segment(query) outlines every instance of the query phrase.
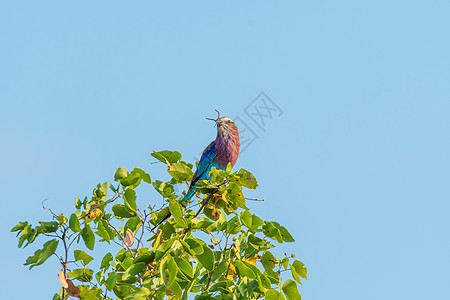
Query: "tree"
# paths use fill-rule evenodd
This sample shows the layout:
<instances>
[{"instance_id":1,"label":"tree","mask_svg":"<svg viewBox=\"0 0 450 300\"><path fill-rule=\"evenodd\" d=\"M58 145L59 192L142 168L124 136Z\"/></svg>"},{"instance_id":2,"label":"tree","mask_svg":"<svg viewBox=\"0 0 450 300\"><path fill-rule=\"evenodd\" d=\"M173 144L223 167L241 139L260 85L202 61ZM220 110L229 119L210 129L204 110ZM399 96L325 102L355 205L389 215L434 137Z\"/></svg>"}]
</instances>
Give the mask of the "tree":
<instances>
[{"instance_id":1,"label":"tree","mask_svg":"<svg viewBox=\"0 0 450 300\"><path fill-rule=\"evenodd\" d=\"M31 268L43 264L52 255L56 256L62 267L58 274L62 288L52 299L67 299L72 296L84 299L157 299L218 299L300 299L296 282L300 283L300 278L306 279L306 269L303 263L294 259L294 255L277 258L270 252L273 240L279 243L295 241L286 229L277 222L263 220L248 210L242 188L257 188L257 181L249 171L242 169L232 174L230 164L226 170L210 170L210 180L199 181L197 191L199 198L186 203L176 194L174 185L188 181L193 177L192 165L181 160L181 153L174 151L152 152L153 157L166 164L168 172L172 178L168 181L151 180L150 175L138 167L130 172L124 168L119 168L114 177L116 184L106 182L95 187L92 198L76 199L74 212L69 215L56 214L48 208L53 218L34 227L26 221L18 223L11 231L17 232L19 248L32 244L40 234L49 240L24 263ZM144 209L136 204L136 191L141 184L152 184L162 197L162 205L148 204ZM104 255L92 252L96 243L107 243L110 251ZM288 279L282 282L281 274L289 270L294 280ZM151 229L168 215L170 211L171 217L153 230ZM100 263L94 266L92 254L98 256Z\"/></svg>"}]
</instances>

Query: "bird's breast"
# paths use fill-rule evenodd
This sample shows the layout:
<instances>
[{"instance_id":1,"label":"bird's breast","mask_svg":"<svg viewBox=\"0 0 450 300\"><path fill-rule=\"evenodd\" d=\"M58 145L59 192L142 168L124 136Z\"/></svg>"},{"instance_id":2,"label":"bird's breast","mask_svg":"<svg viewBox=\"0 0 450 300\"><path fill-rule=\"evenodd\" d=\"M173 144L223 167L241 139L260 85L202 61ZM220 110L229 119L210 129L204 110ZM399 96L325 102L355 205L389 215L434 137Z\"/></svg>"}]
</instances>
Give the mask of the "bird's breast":
<instances>
[{"instance_id":1,"label":"bird's breast","mask_svg":"<svg viewBox=\"0 0 450 300\"><path fill-rule=\"evenodd\" d=\"M231 140L218 140L217 142L216 140L216 145L215 149L216 151L216 155L215 162L221 166L225 168L230 162L232 167L236 163L239 153L239 149L240 145L239 140L235 141Z\"/></svg>"}]
</instances>

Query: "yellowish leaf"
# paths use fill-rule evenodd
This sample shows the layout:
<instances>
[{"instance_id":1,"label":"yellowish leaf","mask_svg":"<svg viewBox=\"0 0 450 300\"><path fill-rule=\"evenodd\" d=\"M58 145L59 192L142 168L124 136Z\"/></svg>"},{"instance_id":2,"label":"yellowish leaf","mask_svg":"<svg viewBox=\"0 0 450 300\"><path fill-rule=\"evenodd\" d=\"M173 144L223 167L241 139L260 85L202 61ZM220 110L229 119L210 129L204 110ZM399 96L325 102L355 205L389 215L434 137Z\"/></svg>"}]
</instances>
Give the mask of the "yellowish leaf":
<instances>
[{"instance_id":1,"label":"yellowish leaf","mask_svg":"<svg viewBox=\"0 0 450 300\"><path fill-rule=\"evenodd\" d=\"M244 260L250 263L255 266L256 266L256 261L257 257L255 256L256 257L252 257L245 259Z\"/></svg>"},{"instance_id":2,"label":"yellowish leaf","mask_svg":"<svg viewBox=\"0 0 450 300\"><path fill-rule=\"evenodd\" d=\"M63 270L62 269L58 271L58 278L60 283L64 288L68 288L68 284L65 277Z\"/></svg>"},{"instance_id":3,"label":"yellowish leaf","mask_svg":"<svg viewBox=\"0 0 450 300\"><path fill-rule=\"evenodd\" d=\"M102 211L98 208L94 208L93 210L92 208L88 214L88 218L93 219L100 216L102 213Z\"/></svg>"},{"instance_id":4,"label":"yellowish leaf","mask_svg":"<svg viewBox=\"0 0 450 300\"><path fill-rule=\"evenodd\" d=\"M161 229L158 229L156 234L157 236L157 238L155 238L151 245L153 247L154 247L156 242L157 242L160 232L161 234L161 238L163 235L163 233Z\"/></svg>"},{"instance_id":5,"label":"yellowish leaf","mask_svg":"<svg viewBox=\"0 0 450 300\"><path fill-rule=\"evenodd\" d=\"M231 263L230 262L229 266L227 278L228 279L232 281L234 281L236 272L236 270L233 264Z\"/></svg>"},{"instance_id":6,"label":"yellowish leaf","mask_svg":"<svg viewBox=\"0 0 450 300\"><path fill-rule=\"evenodd\" d=\"M126 234L123 240L124 244L128 247L131 247L134 243L134 239L135 239L132 231L128 228L127 229Z\"/></svg>"}]
</instances>

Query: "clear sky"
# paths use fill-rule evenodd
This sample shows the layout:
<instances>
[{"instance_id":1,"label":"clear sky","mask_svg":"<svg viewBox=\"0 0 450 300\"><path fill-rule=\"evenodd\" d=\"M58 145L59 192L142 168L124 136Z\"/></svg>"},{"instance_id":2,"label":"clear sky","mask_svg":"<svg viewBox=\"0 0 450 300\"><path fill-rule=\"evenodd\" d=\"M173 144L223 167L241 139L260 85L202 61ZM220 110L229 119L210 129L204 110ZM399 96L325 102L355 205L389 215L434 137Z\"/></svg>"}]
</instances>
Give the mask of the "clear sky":
<instances>
[{"instance_id":1,"label":"clear sky","mask_svg":"<svg viewBox=\"0 0 450 300\"><path fill-rule=\"evenodd\" d=\"M17 248L17 238L8 230L20 220L48 220L48 213L41 209L41 200L56 212L70 212L76 196L90 195L95 184L112 180L117 167L139 167L151 173L153 179L167 179L165 168L150 156L152 150L179 150L187 161L193 162L215 136L215 130L205 117L215 117L214 109L241 122L237 124L250 142L234 168L246 168L254 173L261 185L256 191L248 194L266 201L249 203L250 207L266 220L278 221L289 229L297 242L281 245L280 251L296 254L308 267L308 281L299 289L304 299L447 299L450 276L450 54L450 2L444 1L228 1L224 3L205 1L177 1L154 3L147 1L1 1L0 6L0 94L2 116L0 120L0 181L2 185L1 249L1 273L2 299L49 299L58 288L56 260L28 271L23 262L43 243L42 239L23 250ZM268 117L257 118L255 107Z\"/></svg>"}]
</instances>

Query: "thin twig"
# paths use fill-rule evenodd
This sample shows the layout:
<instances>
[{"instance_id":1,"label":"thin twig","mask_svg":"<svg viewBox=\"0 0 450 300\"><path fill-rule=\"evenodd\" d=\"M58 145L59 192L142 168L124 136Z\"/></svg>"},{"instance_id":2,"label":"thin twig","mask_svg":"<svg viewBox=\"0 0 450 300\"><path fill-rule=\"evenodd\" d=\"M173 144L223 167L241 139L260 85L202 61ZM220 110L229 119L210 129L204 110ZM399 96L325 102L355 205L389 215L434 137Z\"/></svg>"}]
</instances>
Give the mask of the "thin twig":
<instances>
[{"instance_id":1,"label":"thin twig","mask_svg":"<svg viewBox=\"0 0 450 300\"><path fill-rule=\"evenodd\" d=\"M145 225L146 220L148 216L148 213L147 215L144 209L144 218L142 220L142 229L140 239L139 237L138 242L136 248L136 252L139 248L139 246L143 237L144 233Z\"/></svg>"},{"instance_id":2,"label":"thin twig","mask_svg":"<svg viewBox=\"0 0 450 300\"><path fill-rule=\"evenodd\" d=\"M257 201L264 201L264 199L249 198L245 198L246 200Z\"/></svg>"},{"instance_id":3,"label":"thin twig","mask_svg":"<svg viewBox=\"0 0 450 300\"><path fill-rule=\"evenodd\" d=\"M69 246L68 247L70 248L73 242L77 239L78 239L78 238L81 233L80 231L72 240L72 241L69 242Z\"/></svg>"},{"instance_id":4,"label":"thin twig","mask_svg":"<svg viewBox=\"0 0 450 300\"><path fill-rule=\"evenodd\" d=\"M44 202L48 200L48 198L47 198L43 200L42 200L41 204L44 210L49 210L54 217L58 217L58 215L54 213L51 209L44 206Z\"/></svg>"}]
</instances>

